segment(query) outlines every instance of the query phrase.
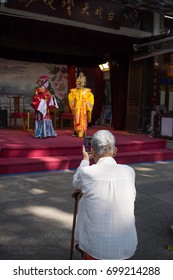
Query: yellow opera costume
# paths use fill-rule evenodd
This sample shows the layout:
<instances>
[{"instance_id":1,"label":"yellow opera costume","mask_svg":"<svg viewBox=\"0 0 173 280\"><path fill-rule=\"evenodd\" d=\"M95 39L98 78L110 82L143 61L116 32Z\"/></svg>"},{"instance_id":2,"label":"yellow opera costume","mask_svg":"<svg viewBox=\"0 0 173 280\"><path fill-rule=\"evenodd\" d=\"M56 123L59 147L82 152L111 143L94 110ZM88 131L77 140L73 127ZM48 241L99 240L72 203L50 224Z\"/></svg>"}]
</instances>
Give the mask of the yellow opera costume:
<instances>
[{"instance_id":1,"label":"yellow opera costume","mask_svg":"<svg viewBox=\"0 0 173 280\"><path fill-rule=\"evenodd\" d=\"M74 126L74 130L76 133L78 137L82 137L86 135L87 125L87 124L91 122L91 119L94 102L94 96L92 92L91 93L91 89L82 87L84 85L78 80L76 81L77 87L75 88L70 90L70 92L68 96L69 105L71 109L73 116Z\"/></svg>"}]
</instances>

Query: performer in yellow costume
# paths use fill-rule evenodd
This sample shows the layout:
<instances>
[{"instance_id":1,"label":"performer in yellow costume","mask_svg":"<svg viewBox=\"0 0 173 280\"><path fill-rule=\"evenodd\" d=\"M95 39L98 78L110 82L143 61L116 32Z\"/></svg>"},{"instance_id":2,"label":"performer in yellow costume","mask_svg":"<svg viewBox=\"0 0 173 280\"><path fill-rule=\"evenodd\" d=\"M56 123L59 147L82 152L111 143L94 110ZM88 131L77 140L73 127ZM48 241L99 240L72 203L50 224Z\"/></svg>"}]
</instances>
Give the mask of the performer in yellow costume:
<instances>
[{"instance_id":1,"label":"performer in yellow costume","mask_svg":"<svg viewBox=\"0 0 173 280\"><path fill-rule=\"evenodd\" d=\"M74 136L82 137L86 136L87 124L91 122L91 119L94 102L94 96L90 89L84 87L85 83L84 80L79 77L76 81L76 88L70 90L70 92L68 96L69 105L71 109L73 115L74 127Z\"/></svg>"}]
</instances>

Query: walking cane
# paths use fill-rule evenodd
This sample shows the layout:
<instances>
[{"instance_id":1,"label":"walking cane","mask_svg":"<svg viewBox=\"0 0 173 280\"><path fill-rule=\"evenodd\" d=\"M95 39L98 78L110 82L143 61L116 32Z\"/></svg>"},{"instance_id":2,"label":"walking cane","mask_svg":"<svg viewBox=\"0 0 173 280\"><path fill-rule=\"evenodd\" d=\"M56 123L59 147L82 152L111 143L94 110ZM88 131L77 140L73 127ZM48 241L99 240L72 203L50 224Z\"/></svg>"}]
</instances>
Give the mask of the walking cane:
<instances>
[{"instance_id":1,"label":"walking cane","mask_svg":"<svg viewBox=\"0 0 173 280\"><path fill-rule=\"evenodd\" d=\"M72 195L73 198L75 199L74 204L73 220L72 229L71 237L70 252L70 260L72 260L73 251L74 247L74 234L76 222L76 218L78 205L79 195L80 197L80 191L75 191Z\"/></svg>"}]
</instances>

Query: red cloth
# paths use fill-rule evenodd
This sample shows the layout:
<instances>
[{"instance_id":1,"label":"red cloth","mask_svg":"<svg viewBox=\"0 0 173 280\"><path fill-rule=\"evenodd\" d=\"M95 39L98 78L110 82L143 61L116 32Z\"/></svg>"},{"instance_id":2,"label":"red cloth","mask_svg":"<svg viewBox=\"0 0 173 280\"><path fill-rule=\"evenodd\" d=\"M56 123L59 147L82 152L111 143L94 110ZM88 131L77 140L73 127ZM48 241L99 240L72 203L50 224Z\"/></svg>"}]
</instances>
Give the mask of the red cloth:
<instances>
[{"instance_id":1,"label":"red cloth","mask_svg":"<svg viewBox=\"0 0 173 280\"><path fill-rule=\"evenodd\" d=\"M73 117L72 113L62 113L61 116L61 118L65 119L65 118L69 119L73 119Z\"/></svg>"},{"instance_id":2,"label":"red cloth","mask_svg":"<svg viewBox=\"0 0 173 280\"><path fill-rule=\"evenodd\" d=\"M23 113L18 112L14 112L10 114L10 117L13 118L19 118L24 117L22 118L27 118L27 112L21 112Z\"/></svg>"},{"instance_id":3,"label":"red cloth","mask_svg":"<svg viewBox=\"0 0 173 280\"><path fill-rule=\"evenodd\" d=\"M46 89L38 88L35 92L31 105L34 109L36 114L35 115L35 119L38 120L38 114L40 114L41 112L40 119L41 120L46 119L50 119L50 120L52 119L49 111L48 110L48 105L50 101L51 96L49 91L45 88ZM41 99L42 100L44 100L46 102L47 106L47 111L46 115L43 116L42 112L41 111L39 112L37 111L39 107Z\"/></svg>"},{"instance_id":4,"label":"red cloth","mask_svg":"<svg viewBox=\"0 0 173 280\"><path fill-rule=\"evenodd\" d=\"M84 252L83 256L83 260L98 260L89 255L85 252Z\"/></svg>"},{"instance_id":5,"label":"red cloth","mask_svg":"<svg viewBox=\"0 0 173 280\"><path fill-rule=\"evenodd\" d=\"M37 110L38 107L40 103L40 99L43 98L43 94L41 90L40 89L39 87L35 92L34 96L33 97L32 103L31 104L35 111L36 110Z\"/></svg>"}]
</instances>

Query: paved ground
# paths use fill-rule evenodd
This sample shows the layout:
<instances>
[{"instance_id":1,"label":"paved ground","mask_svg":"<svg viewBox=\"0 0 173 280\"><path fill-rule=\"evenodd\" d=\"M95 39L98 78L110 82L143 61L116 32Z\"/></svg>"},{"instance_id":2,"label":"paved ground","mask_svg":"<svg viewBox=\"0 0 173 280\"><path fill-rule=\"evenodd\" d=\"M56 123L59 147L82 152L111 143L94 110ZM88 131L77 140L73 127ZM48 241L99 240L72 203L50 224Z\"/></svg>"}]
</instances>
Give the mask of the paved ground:
<instances>
[{"instance_id":1,"label":"paved ground","mask_svg":"<svg viewBox=\"0 0 173 280\"><path fill-rule=\"evenodd\" d=\"M52 259L64 260L69 259L69 253L73 213L73 200L71 196L72 192L71 182L74 171L68 171L64 172L49 172L9 176L0 176L0 260L30 260L37 260ZM173 260L173 250L168 250L166 245L173 245L173 233L169 227L173 222L173 162L161 162L159 163L149 163L132 165L136 171L136 186L137 190L136 209L136 220L139 242L138 248L136 253L132 259L145 260L150 259ZM81 259L80 254L74 250L73 259Z\"/></svg>"}]
</instances>

